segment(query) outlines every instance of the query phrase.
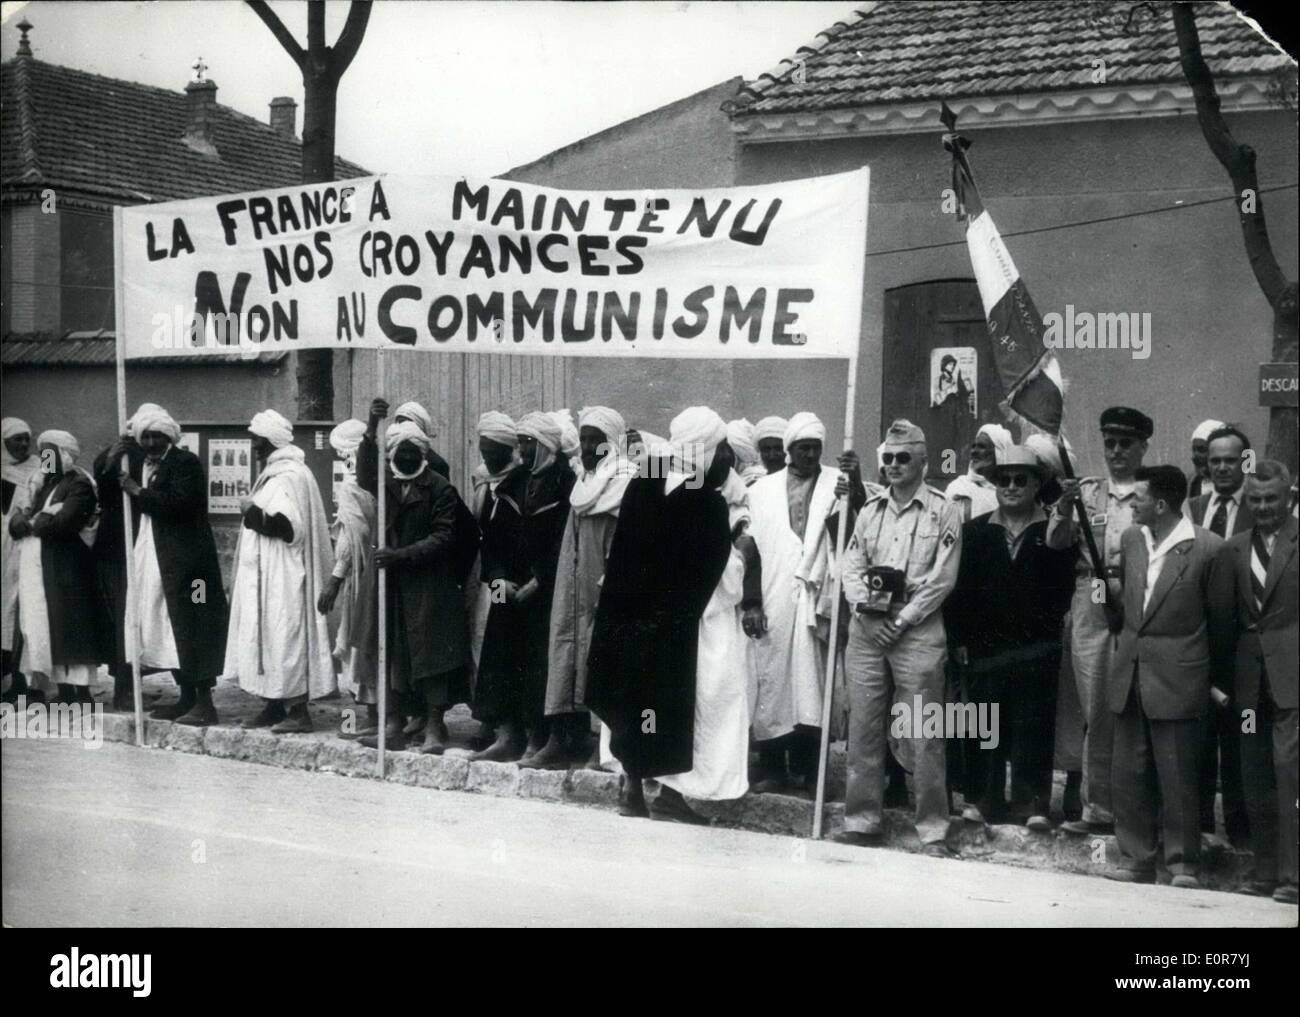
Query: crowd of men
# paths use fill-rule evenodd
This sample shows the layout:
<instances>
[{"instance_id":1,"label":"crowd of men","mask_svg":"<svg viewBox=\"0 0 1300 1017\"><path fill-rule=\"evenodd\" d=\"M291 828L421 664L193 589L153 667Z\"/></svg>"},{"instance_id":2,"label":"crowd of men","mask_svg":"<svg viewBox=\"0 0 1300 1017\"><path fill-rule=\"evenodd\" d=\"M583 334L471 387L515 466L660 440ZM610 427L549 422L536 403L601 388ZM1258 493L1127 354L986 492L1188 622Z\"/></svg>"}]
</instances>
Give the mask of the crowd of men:
<instances>
[{"instance_id":1,"label":"crowd of men","mask_svg":"<svg viewBox=\"0 0 1300 1017\"><path fill-rule=\"evenodd\" d=\"M1297 527L1294 488L1286 465L1257 456L1240 428L1209 420L1192 437L1193 476L1175 466L1143 464L1154 423L1139 410L1114 406L1100 416L1106 475L1074 480L1054 439L984 424L970 448L968 471L941 490L929 485L926 436L906 419L888 427L870 480L852 451L825 465L825 428L813 413L728 422L704 406L682 411L661 439L600 405L579 412L484 413L468 500L451 482L427 409L375 399L368 417L333 428L329 444L348 466L332 521L288 419L268 409L248 426L259 472L245 498L228 602L208 514L203 463L180 445L179 425L161 406L142 404L122 437L84 470L74 436L3 419L4 661L9 699L87 701L97 667L107 664L118 708L132 704L134 670L171 673L179 695L150 715L200 727L219 721L211 692L219 679L235 682L262 705L243 725L292 734L313 730L308 704L349 688L368 719L348 736L438 755L450 746L445 712L466 703L480 724L472 758L540 768L621 767L623 814L703 824L692 802L816 788L825 715L848 753L843 843L870 845L882 840L885 806L910 806L926 853L950 856L954 823L1015 822L1049 833L1054 770L1065 771L1061 828L1068 836L1116 833L1121 881L1154 882L1159 853L1175 887L1195 887L1204 846L1217 840L1215 805L1220 788L1226 837L1253 850L1256 870L1242 890L1297 902ZM379 574L385 575L386 668L379 670ZM997 730L958 723L988 708ZM134 545L124 539L123 496L133 517Z\"/></svg>"}]
</instances>

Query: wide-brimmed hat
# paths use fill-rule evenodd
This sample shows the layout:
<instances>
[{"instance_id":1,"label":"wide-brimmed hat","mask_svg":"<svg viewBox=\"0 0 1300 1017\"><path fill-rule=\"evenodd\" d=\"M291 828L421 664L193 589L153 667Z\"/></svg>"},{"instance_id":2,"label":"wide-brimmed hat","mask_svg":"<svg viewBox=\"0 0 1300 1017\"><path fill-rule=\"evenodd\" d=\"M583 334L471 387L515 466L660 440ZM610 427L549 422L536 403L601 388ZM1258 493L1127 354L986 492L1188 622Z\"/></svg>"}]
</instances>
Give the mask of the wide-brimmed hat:
<instances>
[{"instance_id":1,"label":"wide-brimmed hat","mask_svg":"<svg viewBox=\"0 0 1300 1017\"><path fill-rule=\"evenodd\" d=\"M1012 445L997 451L995 463L986 467L979 472L991 481L1001 472L1011 469L1022 469L1032 472L1042 484L1052 475L1050 469L1036 456L1032 450L1022 445Z\"/></svg>"}]
</instances>

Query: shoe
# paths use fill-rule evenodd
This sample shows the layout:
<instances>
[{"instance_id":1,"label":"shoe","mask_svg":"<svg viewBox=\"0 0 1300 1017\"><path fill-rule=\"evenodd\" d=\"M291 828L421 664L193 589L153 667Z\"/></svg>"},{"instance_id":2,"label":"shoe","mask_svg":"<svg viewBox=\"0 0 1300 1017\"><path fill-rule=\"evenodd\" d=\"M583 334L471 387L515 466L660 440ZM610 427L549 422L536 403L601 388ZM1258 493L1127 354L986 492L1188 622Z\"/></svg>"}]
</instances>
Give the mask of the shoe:
<instances>
[{"instance_id":1,"label":"shoe","mask_svg":"<svg viewBox=\"0 0 1300 1017\"><path fill-rule=\"evenodd\" d=\"M155 708L149 712L150 719L165 720L175 720L193 710L195 706L194 701L186 702L182 699L176 702Z\"/></svg>"},{"instance_id":2,"label":"shoe","mask_svg":"<svg viewBox=\"0 0 1300 1017\"><path fill-rule=\"evenodd\" d=\"M1261 897L1272 897L1277 888L1277 884L1271 881L1257 880L1251 880L1238 888L1238 892L1245 895Z\"/></svg>"},{"instance_id":3,"label":"shoe","mask_svg":"<svg viewBox=\"0 0 1300 1017\"><path fill-rule=\"evenodd\" d=\"M1092 835L1103 836L1114 834L1114 822L1108 823L1093 822L1082 820L1063 822L1059 828L1065 832L1073 835L1086 836Z\"/></svg>"},{"instance_id":4,"label":"shoe","mask_svg":"<svg viewBox=\"0 0 1300 1017\"><path fill-rule=\"evenodd\" d=\"M960 858L960 851L952 847L945 841L939 841L924 844L922 848L922 853L928 857L947 858Z\"/></svg>"},{"instance_id":5,"label":"shoe","mask_svg":"<svg viewBox=\"0 0 1300 1017\"><path fill-rule=\"evenodd\" d=\"M245 729L249 729L274 726L285 718L285 708L279 700L271 700L266 703L261 711L253 717L244 719L240 726Z\"/></svg>"},{"instance_id":6,"label":"shoe","mask_svg":"<svg viewBox=\"0 0 1300 1017\"><path fill-rule=\"evenodd\" d=\"M961 818L968 822L979 824L984 824L985 820L979 808L974 805L966 805L961 812Z\"/></svg>"},{"instance_id":7,"label":"shoe","mask_svg":"<svg viewBox=\"0 0 1300 1017\"><path fill-rule=\"evenodd\" d=\"M1191 874L1174 874L1171 879L1171 886L1182 889L1200 889L1202 885L1197 877Z\"/></svg>"},{"instance_id":8,"label":"shoe","mask_svg":"<svg viewBox=\"0 0 1300 1017\"><path fill-rule=\"evenodd\" d=\"M309 733L314 730L310 715L305 705L299 705L291 708L285 718L271 727L271 732L275 734L302 733Z\"/></svg>"},{"instance_id":9,"label":"shoe","mask_svg":"<svg viewBox=\"0 0 1300 1017\"><path fill-rule=\"evenodd\" d=\"M664 786L650 809L650 818L654 820L677 822L692 825L710 825L710 821L692 810L686 802L682 795L674 790Z\"/></svg>"},{"instance_id":10,"label":"shoe","mask_svg":"<svg viewBox=\"0 0 1300 1017\"><path fill-rule=\"evenodd\" d=\"M1286 904L1295 905L1298 901L1297 888L1296 884L1285 884L1277 887L1272 894L1272 900Z\"/></svg>"},{"instance_id":11,"label":"shoe","mask_svg":"<svg viewBox=\"0 0 1300 1017\"><path fill-rule=\"evenodd\" d=\"M883 830L878 829L871 831L841 831L835 834L831 838L833 842L858 847L875 847L884 844L884 835Z\"/></svg>"},{"instance_id":12,"label":"shoe","mask_svg":"<svg viewBox=\"0 0 1300 1017\"><path fill-rule=\"evenodd\" d=\"M196 704L191 710L176 719L176 723L184 726L203 727L214 725L218 722L218 716L214 707L208 704Z\"/></svg>"},{"instance_id":13,"label":"shoe","mask_svg":"<svg viewBox=\"0 0 1300 1017\"><path fill-rule=\"evenodd\" d=\"M1050 818L1044 815L1038 814L1030 816L1025 823L1026 828L1034 832L1048 833L1052 831L1053 827Z\"/></svg>"},{"instance_id":14,"label":"shoe","mask_svg":"<svg viewBox=\"0 0 1300 1017\"><path fill-rule=\"evenodd\" d=\"M1154 884L1156 880L1155 871L1142 871L1125 868L1120 868L1104 872L1105 877L1113 881L1136 884Z\"/></svg>"}]
</instances>

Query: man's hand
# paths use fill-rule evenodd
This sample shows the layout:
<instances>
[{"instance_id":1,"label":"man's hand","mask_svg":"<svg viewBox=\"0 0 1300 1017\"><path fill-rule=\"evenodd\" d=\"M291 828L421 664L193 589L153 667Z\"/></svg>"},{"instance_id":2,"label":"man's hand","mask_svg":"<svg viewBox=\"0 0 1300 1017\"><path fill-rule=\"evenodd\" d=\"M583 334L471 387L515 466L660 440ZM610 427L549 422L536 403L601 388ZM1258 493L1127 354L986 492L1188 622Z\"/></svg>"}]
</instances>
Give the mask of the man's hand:
<instances>
[{"instance_id":1,"label":"man's hand","mask_svg":"<svg viewBox=\"0 0 1300 1017\"><path fill-rule=\"evenodd\" d=\"M513 601L516 605L521 606L526 603L537 593L540 588L538 580L534 577L522 586L516 588Z\"/></svg>"},{"instance_id":2,"label":"man's hand","mask_svg":"<svg viewBox=\"0 0 1300 1017\"><path fill-rule=\"evenodd\" d=\"M322 614L328 614L332 611L342 584L341 578L331 575L327 580L324 588L318 598L317 605L318 612Z\"/></svg>"},{"instance_id":3,"label":"man's hand","mask_svg":"<svg viewBox=\"0 0 1300 1017\"><path fill-rule=\"evenodd\" d=\"M253 504L253 500L251 496L242 496L239 500L239 509L241 516L245 514Z\"/></svg>"},{"instance_id":4,"label":"man's hand","mask_svg":"<svg viewBox=\"0 0 1300 1017\"><path fill-rule=\"evenodd\" d=\"M1080 481L1076 478L1067 478L1059 480L1061 491L1057 505L1067 509L1072 509L1073 505L1079 501L1080 495Z\"/></svg>"},{"instance_id":5,"label":"man's hand","mask_svg":"<svg viewBox=\"0 0 1300 1017\"><path fill-rule=\"evenodd\" d=\"M118 438L110 447L108 452L107 459L110 463L120 462L121 458L128 453L131 442L131 439L124 435Z\"/></svg>"},{"instance_id":6,"label":"man's hand","mask_svg":"<svg viewBox=\"0 0 1300 1017\"><path fill-rule=\"evenodd\" d=\"M742 617L742 628L746 636L756 639L760 638L768 632L768 623L762 607L756 605L744 609Z\"/></svg>"},{"instance_id":7,"label":"man's hand","mask_svg":"<svg viewBox=\"0 0 1300 1017\"><path fill-rule=\"evenodd\" d=\"M875 646L881 649L887 649L895 645L901 637L906 628L893 619L885 619L881 625L875 629L871 636L871 640Z\"/></svg>"},{"instance_id":8,"label":"man's hand","mask_svg":"<svg viewBox=\"0 0 1300 1017\"><path fill-rule=\"evenodd\" d=\"M375 552L374 559L375 563L378 568L384 568L401 561L406 557L404 549L391 547L378 548Z\"/></svg>"},{"instance_id":9,"label":"man's hand","mask_svg":"<svg viewBox=\"0 0 1300 1017\"><path fill-rule=\"evenodd\" d=\"M136 497L140 492L142 488L135 480L128 475L123 475L120 482L122 490L132 497Z\"/></svg>"},{"instance_id":10,"label":"man's hand","mask_svg":"<svg viewBox=\"0 0 1300 1017\"><path fill-rule=\"evenodd\" d=\"M848 496L853 507L858 510L865 501L865 487L862 481L860 460L856 452L848 449L839 456L838 463L841 473L837 480L835 491L836 499Z\"/></svg>"},{"instance_id":11,"label":"man's hand","mask_svg":"<svg viewBox=\"0 0 1300 1017\"><path fill-rule=\"evenodd\" d=\"M387 417L389 410L389 403L379 396L372 400L370 411L370 416L372 420L381 420Z\"/></svg>"}]
</instances>

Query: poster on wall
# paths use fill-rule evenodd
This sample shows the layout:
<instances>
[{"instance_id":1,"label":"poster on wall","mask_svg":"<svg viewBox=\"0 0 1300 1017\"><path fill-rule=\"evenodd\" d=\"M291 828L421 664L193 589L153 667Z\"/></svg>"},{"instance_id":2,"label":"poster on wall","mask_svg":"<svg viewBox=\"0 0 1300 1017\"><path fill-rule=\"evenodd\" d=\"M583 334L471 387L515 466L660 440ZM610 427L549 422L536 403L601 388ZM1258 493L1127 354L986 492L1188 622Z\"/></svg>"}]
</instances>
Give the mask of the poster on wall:
<instances>
[{"instance_id":1,"label":"poster on wall","mask_svg":"<svg viewBox=\"0 0 1300 1017\"><path fill-rule=\"evenodd\" d=\"M973 419L978 419L977 393L977 350L973 347L936 347L931 352L930 375L931 409L951 414L954 418L968 415Z\"/></svg>"},{"instance_id":2,"label":"poster on wall","mask_svg":"<svg viewBox=\"0 0 1300 1017\"><path fill-rule=\"evenodd\" d=\"M251 493L252 469L252 458L251 439L244 438L232 439L211 438L208 442L208 480L209 488L208 509L210 514L240 514L239 499Z\"/></svg>"}]
</instances>

